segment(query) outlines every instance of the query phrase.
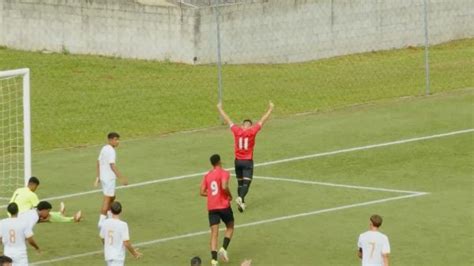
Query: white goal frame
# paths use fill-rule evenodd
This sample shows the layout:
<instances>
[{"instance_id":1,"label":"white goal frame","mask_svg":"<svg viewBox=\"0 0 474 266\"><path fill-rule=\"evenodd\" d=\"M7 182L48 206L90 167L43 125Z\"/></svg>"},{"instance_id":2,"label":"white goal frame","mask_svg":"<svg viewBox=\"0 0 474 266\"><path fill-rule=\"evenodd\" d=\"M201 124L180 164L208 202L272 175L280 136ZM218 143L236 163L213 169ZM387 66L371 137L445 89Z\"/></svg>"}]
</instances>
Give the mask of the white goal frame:
<instances>
[{"instance_id":1,"label":"white goal frame","mask_svg":"<svg viewBox=\"0 0 474 266\"><path fill-rule=\"evenodd\" d=\"M23 68L21 69L10 70L4 71L0 71L0 79L18 76L22 76L23 100L23 130L24 166L24 180L25 186L30 178L32 173L31 166L31 127L30 104L30 68Z\"/></svg>"}]
</instances>

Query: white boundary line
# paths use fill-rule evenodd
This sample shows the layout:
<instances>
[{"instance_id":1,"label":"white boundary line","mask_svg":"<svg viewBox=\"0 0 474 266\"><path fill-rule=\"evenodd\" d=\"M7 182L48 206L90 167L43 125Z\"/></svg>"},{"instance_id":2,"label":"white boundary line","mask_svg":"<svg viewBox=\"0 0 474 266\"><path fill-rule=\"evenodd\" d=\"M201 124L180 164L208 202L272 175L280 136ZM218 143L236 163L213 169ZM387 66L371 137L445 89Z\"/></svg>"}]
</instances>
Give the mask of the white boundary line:
<instances>
[{"instance_id":1,"label":"white boundary line","mask_svg":"<svg viewBox=\"0 0 474 266\"><path fill-rule=\"evenodd\" d=\"M428 194L427 192L413 191L402 190L382 188L351 185L340 184L324 182L314 181L303 180L290 178L270 177L259 176L255 176L253 177L257 179L268 180L283 181L295 183L314 185L319 185L323 186L336 187L353 189L368 190L374 191L391 192L395 193L414 194Z\"/></svg>"},{"instance_id":2,"label":"white boundary line","mask_svg":"<svg viewBox=\"0 0 474 266\"><path fill-rule=\"evenodd\" d=\"M433 135L413 138L405 139L389 142L358 147L343 149L329 152L319 153L308 155L290 158L273 161L262 163L257 164L254 166L264 166L295 161L300 160L320 157L338 154L371 149L382 147L397 145L420 141L433 139L462 134L474 132L474 128L470 128L472 129L468 129Z\"/></svg>"},{"instance_id":3,"label":"white boundary line","mask_svg":"<svg viewBox=\"0 0 474 266\"><path fill-rule=\"evenodd\" d=\"M414 142L439 138L456 135L474 132L474 128L461 130L451 132L426 136L406 139L389 142L343 149L329 152L317 153L308 155L289 158L254 164L254 167L258 167L271 165L289 162L333 155L363 150L367 150L382 147L397 145ZM120 186L115 189L125 189L172 181L205 175L208 172L201 172L203 173L198 173L158 179L131 184L127 186ZM101 192L101 190L99 189L87 191L45 198L42 200L56 200L86 195ZM0 208L4 208L7 206L3 204ZM225 170L233 170L233 168L228 168Z\"/></svg>"},{"instance_id":4,"label":"white boundary line","mask_svg":"<svg viewBox=\"0 0 474 266\"><path fill-rule=\"evenodd\" d=\"M426 195L426 193L421 192L417 193L393 197L370 201L324 209L284 216L267 219L259 221L236 225L235 228L243 228L282 221L321 214L354 208L389 202ZM139 247L168 242L170 241L194 237L204 235L209 233L209 229L201 231L163 238L137 243L133 246ZM61 257L49 260L45 260L32 263L31 265L39 265L62 261L95 255L103 254L102 250L96 251Z\"/></svg>"}]
</instances>

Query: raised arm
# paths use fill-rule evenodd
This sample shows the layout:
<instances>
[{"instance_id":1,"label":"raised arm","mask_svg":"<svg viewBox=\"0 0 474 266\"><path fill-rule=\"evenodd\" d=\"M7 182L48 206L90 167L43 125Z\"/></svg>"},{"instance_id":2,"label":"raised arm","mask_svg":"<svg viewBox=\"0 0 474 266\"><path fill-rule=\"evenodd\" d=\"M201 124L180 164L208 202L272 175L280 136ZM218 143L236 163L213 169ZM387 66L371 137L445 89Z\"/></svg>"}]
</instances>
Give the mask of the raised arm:
<instances>
[{"instance_id":1,"label":"raised arm","mask_svg":"<svg viewBox=\"0 0 474 266\"><path fill-rule=\"evenodd\" d=\"M222 107L222 103L219 103L217 106L217 108L221 116L228 125L232 125L233 123L231 119L229 117L225 112Z\"/></svg>"},{"instance_id":2,"label":"raised arm","mask_svg":"<svg viewBox=\"0 0 474 266\"><path fill-rule=\"evenodd\" d=\"M273 110L274 106L273 102L270 101L269 104L268 110L266 112L259 121L258 123L262 126L263 126L266 121L267 121L271 114Z\"/></svg>"}]
</instances>

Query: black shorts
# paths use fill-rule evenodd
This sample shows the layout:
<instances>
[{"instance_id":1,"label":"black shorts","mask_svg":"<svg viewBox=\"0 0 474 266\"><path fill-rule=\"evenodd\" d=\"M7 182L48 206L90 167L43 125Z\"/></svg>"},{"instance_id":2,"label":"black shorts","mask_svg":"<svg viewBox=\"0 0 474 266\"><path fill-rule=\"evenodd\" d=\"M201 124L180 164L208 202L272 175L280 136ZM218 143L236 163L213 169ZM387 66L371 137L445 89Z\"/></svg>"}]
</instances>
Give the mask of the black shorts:
<instances>
[{"instance_id":1,"label":"black shorts","mask_svg":"<svg viewBox=\"0 0 474 266\"><path fill-rule=\"evenodd\" d=\"M253 160L240 160L236 159L235 162L235 169L236 175L238 179L242 179L244 177L253 178L253 171L254 165Z\"/></svg>"},{"instance_id":2,"label":"black shorts","mask_svg":"<svg viewBox=\"0 0 474 266\"><path fill-rule=\"evenodd\" d=\"M210 226L219 224L221 219L226 225L234 221L233 211L232 210L230 206L229 208L225 209L211 210L208 212L209 222Z\"/></svg>"}]
</instances>

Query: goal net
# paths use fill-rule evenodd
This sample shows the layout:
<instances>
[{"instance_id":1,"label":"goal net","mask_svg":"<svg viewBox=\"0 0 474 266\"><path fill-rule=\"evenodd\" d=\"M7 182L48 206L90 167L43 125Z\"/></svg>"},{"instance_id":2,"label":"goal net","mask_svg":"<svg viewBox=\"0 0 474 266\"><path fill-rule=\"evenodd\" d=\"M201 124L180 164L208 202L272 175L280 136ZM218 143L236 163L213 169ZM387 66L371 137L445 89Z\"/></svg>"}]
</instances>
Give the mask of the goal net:
<instances>
[{"instance_id":1,"label":"goal net","mask_svg":"<svg viewBox=\"0 0 474 266\"><path fill-rule=\"evenodd\" d=\"M16 188L24 186L31 175L31 146L30 127L29 74L29 69L17 69L19 70L0 71L0 200L8 200L12 193Z\"/></svg>"}]
</instances>

